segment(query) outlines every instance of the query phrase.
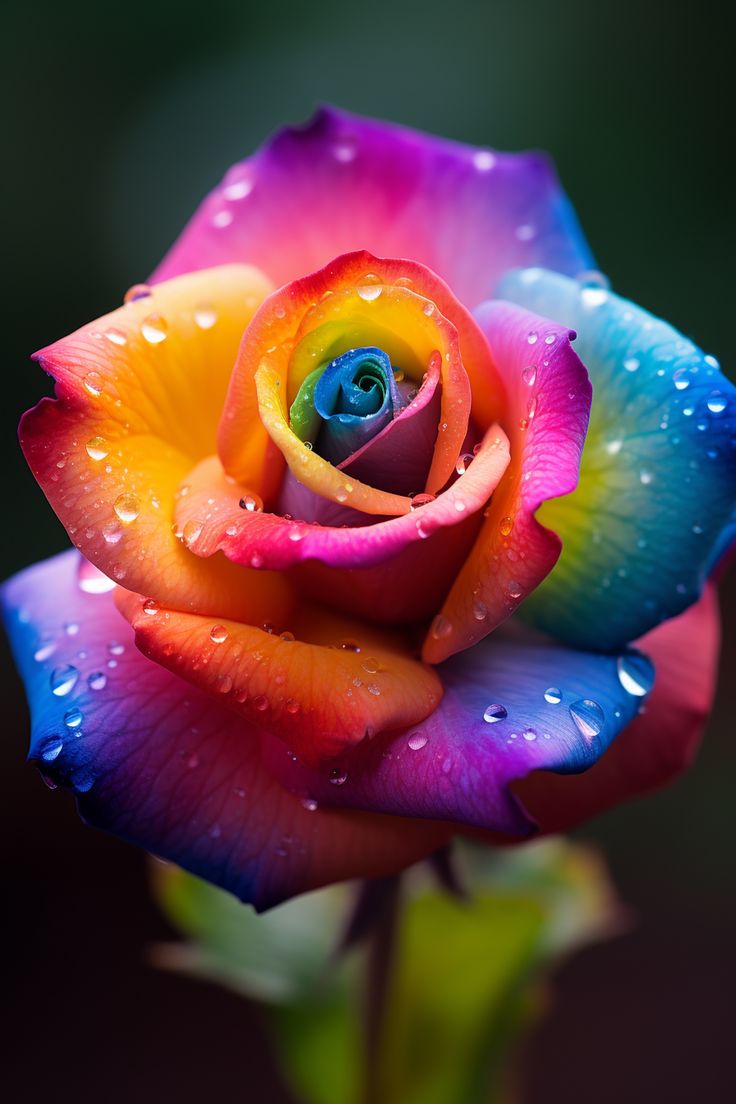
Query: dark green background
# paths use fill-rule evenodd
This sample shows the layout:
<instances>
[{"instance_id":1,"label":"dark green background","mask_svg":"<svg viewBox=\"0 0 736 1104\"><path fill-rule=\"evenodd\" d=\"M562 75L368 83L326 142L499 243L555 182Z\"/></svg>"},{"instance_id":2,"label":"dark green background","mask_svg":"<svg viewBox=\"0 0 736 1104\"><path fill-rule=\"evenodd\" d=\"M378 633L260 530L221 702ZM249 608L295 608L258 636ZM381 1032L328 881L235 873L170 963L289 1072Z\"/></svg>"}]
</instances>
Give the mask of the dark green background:
<instances>
[{"instance_id":1,"label":"dark green background","mask_svg":"<svg viewBox=\"0 0 736 1104\"><path fill-rule=\"evenodd\" d=\"M511 149L542 147L552 152L598 259L617 289L671 320L728 366L731 356L734 236L732 73L733 18L725 5L594 2L399 3L382 0L254 5L227 0L110 4L11 1L3 16L4 197L8 243L4 253L3 400L3 576L64 546L66 538L24 466L14 438L18 414L48 389L27 354L119 303L125 287L146 277L202 196L228 166L284 121L301 121L321 99L469 141ZM165 931L147 899L142 855L81 827L66 796L48 793L23 759L28 724L14 673L3 666L3 867L13 902L5 950L12 963L15 1034L8 1066L11 1099L95 1102L232 1099L268 1104L286 1101L251 1014L223 994L151 972L142 962L143 947ZM694 771L667 792L603 816L583 833L605 846L624 899L633 905L636 925L629 936L578 957L561 975L554 1013L532 1043L524 1062L527 1104L642 1104L728 1098L736 1089L732 1055L733 930L736 911L733 853L736 756L733 747L734 682L725 677L701 760ZM724 671L734 671L736 590L728 588Z\"/></svg>"}]
</instances>

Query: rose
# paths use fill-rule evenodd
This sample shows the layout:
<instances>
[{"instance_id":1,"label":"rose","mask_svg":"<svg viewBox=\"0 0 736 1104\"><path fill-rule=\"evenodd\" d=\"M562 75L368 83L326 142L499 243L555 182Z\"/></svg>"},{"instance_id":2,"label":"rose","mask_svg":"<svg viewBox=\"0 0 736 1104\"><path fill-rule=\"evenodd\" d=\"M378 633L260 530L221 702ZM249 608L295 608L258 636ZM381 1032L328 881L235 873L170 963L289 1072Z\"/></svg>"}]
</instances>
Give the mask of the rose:
<instances>
[{"instance_id":1,"label":"rose","mask_svg":"<svg viewBox=\"0 0 736 1104\"><path fill-rule=\"evenodd\" d=\"M509 840L563 827L674 775L692 755L711 702L718 639L714 592L705 581L731 541L736 484L733 448L734 391L714 362L665 324L610 292L598 277L570 208L544 158L475 150L327 110L304 129L283 131L252 159L235 167L204 204L147 287L131 288L124 306L37 354L57 390L24 417L20 436L28 462L77 548L18 575L4 590L7 621L34 712L31 755L49 782L76 791L85 818L219 883L261 908L303 890L342 878L393 873L466 831Z\"/></svg>"}]
</instances>

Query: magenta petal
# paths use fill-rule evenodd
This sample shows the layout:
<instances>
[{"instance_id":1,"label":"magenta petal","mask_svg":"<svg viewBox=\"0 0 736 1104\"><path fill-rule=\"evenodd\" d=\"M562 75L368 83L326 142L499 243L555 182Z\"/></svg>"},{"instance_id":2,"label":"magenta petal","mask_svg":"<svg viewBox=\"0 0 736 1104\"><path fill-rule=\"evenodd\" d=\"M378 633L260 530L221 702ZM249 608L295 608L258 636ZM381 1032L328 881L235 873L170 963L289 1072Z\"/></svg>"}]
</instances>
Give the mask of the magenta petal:
<instances>
[{"instance_id":1,"label":"magenta petal","mask_svg":"<svg viewBox=\"0 0 736 1104\"><path fill-rule=\"evenodd\" d=\"M438 667L445 695L434 713L419 725L374 737L331 765L332 772L308 769L290 760L275 741L268 746L268 766L296 793L336 805L446 820L511 835L527 835L536 828L510 787L536 769L575 774L592 766L637 713L654 678L650 661L638 652L619 657L576 651L509 631L500 631ZM334 785L336 770L343 783Z\"/></svg>"},{"instance_id":2,"label":"magenta petal","mask_svg":"<svg viewBox=\"0 0 736 1104\"><path fill-rule=\"evenodd\" d=\"M574 276L594 265L573 211L547 158L538 153L506 154L468 146L324 107L306 126L282 129L250 159L235 165L203 203L154 276L159 280L204 267L239 261L257 265L279 286L322 267L337 255L364 248L378 256L410 258L422 262L443 278L461 300L471 307L491 295L501 275L510 268L539 265Z\"/></svg>"},{"instance_id":3,"label":"magenta petal","mask_svg":"<svg viewBox=\"0 0 736 1104\"><path fill-rule=\"evenodd\" d=\"M109 582L72 550L22 572L3 587L4 618L30 702L32 718L31 756L51 785L63 785L76 793L84 820L175 862L262 909L308 889L347 878L391 874L435 849L447 834L433 826L408 824L390 818L315 810L282 788L264 767L260 733L239 717L136 651L131 628L116 609ZM81 564L84 572L81 589L77 578Z\"/></svg>"}]
</instances>

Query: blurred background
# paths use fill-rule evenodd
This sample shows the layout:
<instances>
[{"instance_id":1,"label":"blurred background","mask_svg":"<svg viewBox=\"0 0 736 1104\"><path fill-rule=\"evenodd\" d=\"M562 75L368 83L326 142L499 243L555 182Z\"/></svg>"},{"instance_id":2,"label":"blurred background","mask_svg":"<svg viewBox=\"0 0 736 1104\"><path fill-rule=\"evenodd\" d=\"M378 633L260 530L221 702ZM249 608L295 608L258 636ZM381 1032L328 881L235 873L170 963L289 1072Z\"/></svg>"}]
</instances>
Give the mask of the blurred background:
<instances>
[{"instance_id":1,"label":"blurred background","mask_svg":"<svg viewBox=\"0 0 736 1104\"><path fill-rule=\"evenodd\" d=\"M27 470L14 439L18 415L49 388L28 354L118 304L126 287L146 278L207 189L279 124L304 120L321 99L463 140L513 150L539 146L551 152L599 261L615 288L667 318L730 367L734 216L730 103L733 7L619 0L489 0L463 3L326 0L252 5L236 0L151 0L145 5L101 5L98 0L9 0L4 12L4 145L11 153L1 180L7 217L3 303L11 305L4 327L4 392L1 439L6 523L0 547L3 577L66 546L66 537ZM2 870L10 893L4 946L11 1011L4 1071L10 1099L149 1104L164 1097L185 1104L207 1097L280 1104L289 1100L256 1017L247 1005L216 989L155 972L145 963L146 946L169 933L148 897L145 856L80 824L68 795L49 792L24 760L28 722L19 685L5 650L1 667L3 713ZM579 834L602 847L636 923L628 935L579 955L557 975L550 1014L524 1051L525 1104L634 1104L736 1099L732 999L735 983L736 876L733 862L736 777L734 659L736 652L736 578L722 593L726 617L721 692L697 768L665 792L605 815Z\"/></svg>"}]
</instances>

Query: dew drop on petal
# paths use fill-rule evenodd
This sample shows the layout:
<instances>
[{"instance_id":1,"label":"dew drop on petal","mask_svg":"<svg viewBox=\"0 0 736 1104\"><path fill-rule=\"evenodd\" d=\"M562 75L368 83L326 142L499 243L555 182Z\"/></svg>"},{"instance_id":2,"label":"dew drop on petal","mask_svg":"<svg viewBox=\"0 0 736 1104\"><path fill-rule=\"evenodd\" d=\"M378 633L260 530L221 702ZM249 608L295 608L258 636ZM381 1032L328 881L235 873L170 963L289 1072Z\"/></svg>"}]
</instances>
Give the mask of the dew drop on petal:
<instances>
[{"instance_id":1,"label":"dew drop on petal","mask_svg":"<svg viewBox=\"0 0 736 1104\"><path fill-rule=\"evenodd\" d=\"M100 461L106 458L109 453L109 446L105 439L99 436L94 436L86 443L86 450L91 459L95 461Z\"/></svg>"},{"instance_id":2,"label":"dew drop on petal","mask_svg":"<svg viewBox=\"0 0 736 1104\"><path fill-rule=\"evenodd\" d=\"M562 698L562 694L559 688L555 687L549 687L544 693L545 701L550 704L559 704Z\"/></svg>"},{"instance_id":3,"label":"dew drop on petal","mask_svg":"<svg viewBox=\"0 0 736 1104\"><path fill-rule=\"evenodd\" d=\"M95 397L99 396L102 392L103 387L101 375L97 372L94 371L87 374L84 378L83 385L86 391L91 395Z\"/></svg>"},{"instance_id":4,"label":"dew drop on petal","mask_svg":"<svg viewBox=\"0 0 736 1104\"><path fill-rule=\"evenodd\" d=\"M483 720L487 723L492 724L506 719L508 715L507 709L502 704L494 703L487 707L483 714Z\"/></svg>"},{"instance_id":5,"label":"dew drop on petal","mask_svg":"<svg viewBox=\"0 0 736 1104\"><path fill-rule=\"evenodd\" d=\"M445 638L451 634L452 630L452 626L448 619L439 613L434 619L431 626L431 634L433 638L438 639Z\"/></svg>"},{"instance_id":6,"label":"dew drop on petal","mask_svg":"<svg viewBox=\"0 0 736 1104\"><path fill-rule=\"evenodd\" d=\"M97 691L103 689L107 683L107 677L103 672L97 671L89 675L88 682L90 689Z\"/></svg>"},{"instance_id":7,"label":"dew drop on petal","mask_svg":"<svg viewBox=\"0 0 736 1104\"><path fill-rule=\"evenodd\" d=\"M112 327L104 331L105 338L113 344L120 347L127 345L127 337L125 333L119 329Z\"/></svg>"},{"instance_id":8,"label":"dew drop on petal","mask_svg":"<svg viewBox=\"0 0 736 1104\"><path fill-rule=\"evenodd\" d=\"M67 728L72 729L78 728L81 724L83 719L83 715L81 711L78 707L71 707L64 715L64 722Z\"/></svg>"},{"instance_id":9,"label":"dew drop on petal","mask_svg":"<svg viewBox=\"0 0 736 1104\"><path fill-rule=\"evenodd\" d=\"M133 522L138 518L140 510L140 504L136 495L126 492L119 495L114 502L114 511L118 518L125 524L129 524Z\"/></svg>"},{"instance_id":10,"label":"dew drop on petal","mask_svg":"<svg viewBox=\"0 0 736 1104\"><path fill-rule=\"evenodd\" d=\"M514 523L513 518L509 516L505 516L500 519L499 526L500 531L503 536L509 536L512 531Z\"/></svg>"},{"instance_id":11,"label":"dew drop on petal","mask_svg":"<svg viewBox=\"0 0 736 1104\"><path fill-rule=\"evenodd\" d=\"M425 747L428 742L428 738L423 732L414 732L409 737L407 742L410 749L415 751L420 750Z\"/></svg>"},{"instance_id":12,"label":"dew drop on petal","mask_svg":"<svg viewBox=\"0 0 736 1104\"><path fill-rule=\"evenodd\" d=\"M167 338L168 332L168 325L165 319L159 314L150 314L141 323L141 331L142 335L147 342L152 345L157 345L163 342Z\"/></svg>"},{"instance_id":13,"label":"dew drop on petal","mask_svg":"<svg viewBox=\"0 0 736 1104\"><path fill-rule=\"evenodd\" d=\"M210 303L202 303L195 308L194 315L195 324L202 330L209 330L214 326L217 320L217 314L215 309Z\"/></svg>"},{"instance_id":14,"label":"dew drop on petal","mask_svg":"<svg viewBox=\"0 0 736 1104\"><path fill-rule=\"evenodd\" d=\"M152 291L151 287L143 283L139 283L131 286L126 292L124 296L124 303L127 304L143 298L151 297Z\"/></svg>"},{"instance_id":15,"label":"dew drop on petal","mask_svg":"<svg viewBox=\"0 0 736 1104\"><path fill-rule=\"evenodd\" d=\"M42 759L46 762L51 762L58 758L63 749L63 741L56 736L51 736L45 741L40 753Z\"/></svg>"},{"instance_id":16,"label":"dew drop on petal","mask_svg":"<svg viewBox=\"0 0 736 1104\"><path fill-rule=\"evenodd\" d=\"M331 784L339 786L344 784L347 781L348 775L347 771L341 768L334 768L329 772L328 779Z\"/></svg>"},{"instance_id":17,"label":"dew drop on petal","mask_svg":"<svg viewBox=\"0 0 736 1104\"><path fill-rule=\"evenodd\" d=\"M101 594L108 593L115 588L116 583L87 560L81 560L78 568L77 577L78 586L85 594Z\"/></svg>"},{"instance_id":18,"label":"dew drop on petal","mask_svg":"<svg viewBox=\"0 0 736 1104\"><path fill-rule=\"evenodd\" d=\"M72 665L66 665L53 669L50 676L50 685L52 692L55 696L61 697L67 695L74 687L78 681L79 675L77 668Z\"/></svg>"},{"instance_id":19,"label":"dew drop on petal","mask_svg":"<svg viewBox=\"0 0 736 1104\"><path fill-rule=\"evenodd\" d=\"M212 627L209 635L212 642L216 644L220 644L226 641L228 637L228 631L224 626L217 624Z\"/></svg>"},{"instance_id":20,"label":"dew drop on petal","mask_svg":"<svg viewBox=\"0 0 736 1104\"><path fill-rule=\"evenodd\" d=\"M720 414L726 409L727 401L725 396L719 391L713 391L710 395L706 404L709 411L714 414Z\"/></svg>"},{"instance_id":21,"label":"dew drop on petal","mask_svg":"<svg viewBox=\"0 0 736 1104\"><path fill-rule=\"evenodd\" d=\"M653 665L645 655L635 651L630 651L618 657L617 662L617 672L619 681L626 692L635 697L643 697L652 689L655 674Z\"/></svg>"},{"instance_id":22,"label":"dew drop on petal","mask_svg":"<svg viewBox=\"0 0 736 1104\"><path fill-rule=\"evenodd\" d=\"M588 740L600 734L603 727L605 718L602 709L598 703L591 699L578 699L569 706L569 713L580 733Z\"/></svg>"},{"instance_id":23,"label":"dew drop on petal","mask_svg":"<svg viewBox=\"0 0 736 1104\"><path fill-rule=\"evenodd\" d=\"M150 616L156 615L159 611L159 607L156 601L152 598L147 598L142 605L142 609L144 613Z\"/></svg>"},{"instance_id":24,"label":"dew drop on petal","mask_svg":"<svg viewBox=\"0 0 736 1104\"><path fill-rule=\"evenodd\" d=\"M537 375L537 369L535 365L526 366L522 371L522 379L524 383L531 387L535 384Z\"/></svg>"}]
</instances>

